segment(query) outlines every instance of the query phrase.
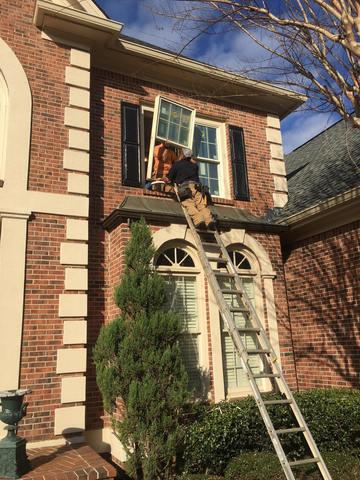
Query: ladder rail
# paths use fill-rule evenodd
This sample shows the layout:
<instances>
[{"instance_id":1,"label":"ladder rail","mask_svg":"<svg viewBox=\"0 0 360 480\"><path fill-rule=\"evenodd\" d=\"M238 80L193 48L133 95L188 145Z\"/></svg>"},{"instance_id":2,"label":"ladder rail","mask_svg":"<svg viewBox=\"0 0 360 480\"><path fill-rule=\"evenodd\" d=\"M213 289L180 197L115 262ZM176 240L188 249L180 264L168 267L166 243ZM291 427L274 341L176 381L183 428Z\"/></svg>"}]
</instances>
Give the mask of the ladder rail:
<instances>
[{"instance_id":1,"label":"ladder rail","mask_svg":"<svg viewBox=\"0 0 360 480\"><path fill-rule=\"evenodd\" d=\"M273 377L281 392L285 395L287 399L292 401L289 405L299 425L305 429L303 434L312 454L314 458L318 458L320 462L318 466L325 480L332 479L321 454L306 422L288 385L283 376L281 368L279 364L279 360L267 336L260 319L245 289L227 250L226 249L218 232L215 232L215 237L221 249L223 255L228 261L229 268L234 275L234 280L236 285L241 292L242 296L242 301L249 310L254 320L255 318L256 326L260 330L262 339L265 343L266 347L270 349L272 357L272 367L279 376L280 377Z\"/></svg>"},{"instance_id":2,"label":"ladder rail","mask_svg":"<svg viewBox=\"0 0 360 480\"><path fill-rule=\"evenodd\" d=\"M247 350L236 325L232 314L222 292L213 269L203 247L202 241L186 209L181 205L187 222L194 238L200 260L211 288L216 299L220 312L240 359L243 368L247 375L252 392L269 435L284 472L287 480L296 480L291 468L291 464L288 460L270 417L250 365ZM261 321L244 288L242 282L218 232L214 231L214 236L224 258L227 270L234 275L235 284L244 304L249 311L249 315L255 322L260 333L260 337L269 351L271 363L267 360L272 372L275 368L273 377L282 393L291 401L290 406L299 425L304 431L302 432L321 473L324 480L332 480L329 472L313 438L311 433L283 376L277 356L266 334ZM181 204L177 189L175 186L175 192L178 200Z\"/></svg>"}]
</instances>

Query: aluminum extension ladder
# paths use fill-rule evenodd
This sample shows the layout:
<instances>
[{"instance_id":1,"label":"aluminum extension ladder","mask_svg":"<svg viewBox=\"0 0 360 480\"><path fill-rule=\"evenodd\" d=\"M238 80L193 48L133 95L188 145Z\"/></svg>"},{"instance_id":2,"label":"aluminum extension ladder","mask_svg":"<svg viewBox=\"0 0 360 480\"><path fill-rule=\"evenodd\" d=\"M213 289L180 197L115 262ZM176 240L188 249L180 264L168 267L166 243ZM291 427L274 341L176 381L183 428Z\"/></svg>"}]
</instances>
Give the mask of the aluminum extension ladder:
<instances>
[{"instance_id":1,"label":"aluminum extension ladder","mask_svg":"<svg viewBox=\"0 0 360 480\"><path fill-rule=\"evenodd\" d=\"M330 474L301 412L282 373L277 356L270 342L259 318L243 286L242 282L217 230L213 231L196 229L186 209L182 207L189 227L193 235L201 263L219 308L223 321L241 361L242 366L248 378L252 392L284 472L287 480L296 480L292 468L303 465L316 463L324 480L332 480ZM294 461L289 461L281 444L279 437L283 435L296 433L302 433L313 457ZM295 418L298 423L298 427L286 429L275 429L267 409L271 405L287 405L291 408ZM275 383L275 387L282 395L283 399L275 400L264 400L256 380L265 378ZM266 366L263 373L253 373L249 360L251 355L262 355ZM241 337L241 333L256 335L259 348L249 350ZM242 328L237 328L233 315L237 311L247 316L250 327ZM227 304L224 294L238 295L242 308L233 308ZM230 289L221 288L217 277L227 278L234 283ZM214 263L226 267L226 272L211 267ZM217 255L206 253L205 248L219 251Z\"/></svg>"}]
</instances>

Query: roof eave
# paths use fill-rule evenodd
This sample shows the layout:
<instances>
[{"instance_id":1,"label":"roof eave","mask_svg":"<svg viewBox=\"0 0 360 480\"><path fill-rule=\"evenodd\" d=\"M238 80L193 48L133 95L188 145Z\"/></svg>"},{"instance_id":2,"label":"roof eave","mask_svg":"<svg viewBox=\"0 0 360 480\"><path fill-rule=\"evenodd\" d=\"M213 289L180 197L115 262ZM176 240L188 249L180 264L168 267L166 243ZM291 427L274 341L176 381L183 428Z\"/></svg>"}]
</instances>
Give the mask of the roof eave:
<instances>
[{"instance_id":1,"label":"roof eave","mask_svg":"<svg viewBox=\"0 0 360 480\"><path fill-rule=\"evenodd\" d=\"M284 237L284 242L288 244L317 234L352 222L360 219L360 186L358 186L296 213L282 219L277 222L281 225L287 225L289 228Z\"/></svg>"},{"instance_id":2,"label":"roof eave","mask_svg":"<svg viewBox=\"0 0 360 480\"><path fill-rule=\"evenodd\" d=\"M92 50L92 64L95 66L172 87L194 92L204 96L234 104L277 115L282 119L305 102L307 96L263 82L252 80L216 67L151 46L119 36L124 24L67 7L60 8L56 5L46 0L37 0L34 15L34 24L43 31L52 33L58 41L62 38Z\"/></svg>"}]
</instances>

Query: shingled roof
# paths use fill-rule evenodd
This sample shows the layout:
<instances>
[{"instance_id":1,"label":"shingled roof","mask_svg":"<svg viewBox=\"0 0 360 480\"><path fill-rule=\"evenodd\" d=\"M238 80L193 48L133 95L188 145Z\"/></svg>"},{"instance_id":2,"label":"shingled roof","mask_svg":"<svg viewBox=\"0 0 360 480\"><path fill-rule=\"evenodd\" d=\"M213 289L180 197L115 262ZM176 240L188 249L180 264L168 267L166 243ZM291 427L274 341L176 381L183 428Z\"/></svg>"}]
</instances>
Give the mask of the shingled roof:
<instances>
[{"instance_id":1,"label":"shingled roof","mask_svg":"<svg viewBox=\"0 0 360 480\"><path fill-rule=\"evenodd\" d=\"M286 156L286 168L288 181L289 199L281 214L282 218L291 216L328 199L360 185L360 129L353 128L349 123L341 120Z\"/></svg>"}]
</instances>

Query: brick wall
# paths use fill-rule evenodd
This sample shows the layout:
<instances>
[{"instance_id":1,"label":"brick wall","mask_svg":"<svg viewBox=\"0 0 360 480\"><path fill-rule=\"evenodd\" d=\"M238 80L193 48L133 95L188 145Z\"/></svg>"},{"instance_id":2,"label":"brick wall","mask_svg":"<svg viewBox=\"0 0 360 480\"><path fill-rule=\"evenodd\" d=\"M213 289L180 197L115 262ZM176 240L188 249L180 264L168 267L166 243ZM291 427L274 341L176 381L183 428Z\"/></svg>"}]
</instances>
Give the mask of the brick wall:
<instances>
[{"instance_id":1,"label":"brick wall","mask_svg":"<svg viewBox=\"0 0 360 480\"><path fill-rule=\"evenodd\" d=\"M31 387L32 393L25 398L29 403L28 413L22 424L22 430L28 441L45 439L53 436L54 430L54 410L60 405L60 378L56 373L57 349L62 347L63 329L63 322L58 315L59 303L58 299L64 288L64 269L60 264L60 243L65 237L65 218L46 215L36 215L29 223L27 249L27 257L25 284L25 297L21 367L20 372L20 383L22 388Z\"/></svg>"},{"instance_id":2,"label":"brick wall","mask_svg":"<svg viewBox=\"0 0 360 480\"><path fill-rule=\"evenodd\" d=\"M250 193L252 202L227 202L239 207L246 208L257 215L263 215L267 209L273 207L273 199L274 183L269 170L270 148L266 138L266 114L227 104L207 98L194 96L187 93L131 78L119 74L98 69L93 69L92 74L92 129L93 140L92 147L92 158L93 170L103 184L102 190L103 196L103 215L108 215L122 200L126 194L141 195L145 192L141 189L121 186L121 117L120 104L122 100L138 105L142 103L153 104L157 95L162 94L171 99L196 109L199 116L203 115L218 118L222 122L243 127L245 139ZM227 138L226 160L230 162L229 138ZM230 180L232 186L231 169L229 164Z\"/></svg>"},{"instance_id":3,"label":"brick wall","mask_svg":"<svg viewBox=\"0 0 360 480\"><path fill-rule=\"evenodd\" d=\"M360 272L360 223L356 222L307 239L294 244L285 252L286 258L285 268L294 348L299 386L302 389L318 387L335 387L360 388L360 332L359 328L360 308L359 300L360 296L359 276Z\"/></svg>"},{"instance_id":4,"label":"brick wall","mask_svg":"<svg viewBox=\"0 0 360 480\"><path fill-rule=\"evenodd\" d=\"M285 280L285 275L282 255L280 239L279 235L273 234L252 234L257 241L262 245L269 256L273 269L276 274L276 278L273 281L275 307L280 347L282 369L286 379L291 389L298 389L293 353L293 344L291 326L289 319L289 314L287 294ZM264 279L263 282L263 296L265 296L264 287ZM266 303L265 305L265 315L267 318Z\"/></svg>"}]
</instances>

